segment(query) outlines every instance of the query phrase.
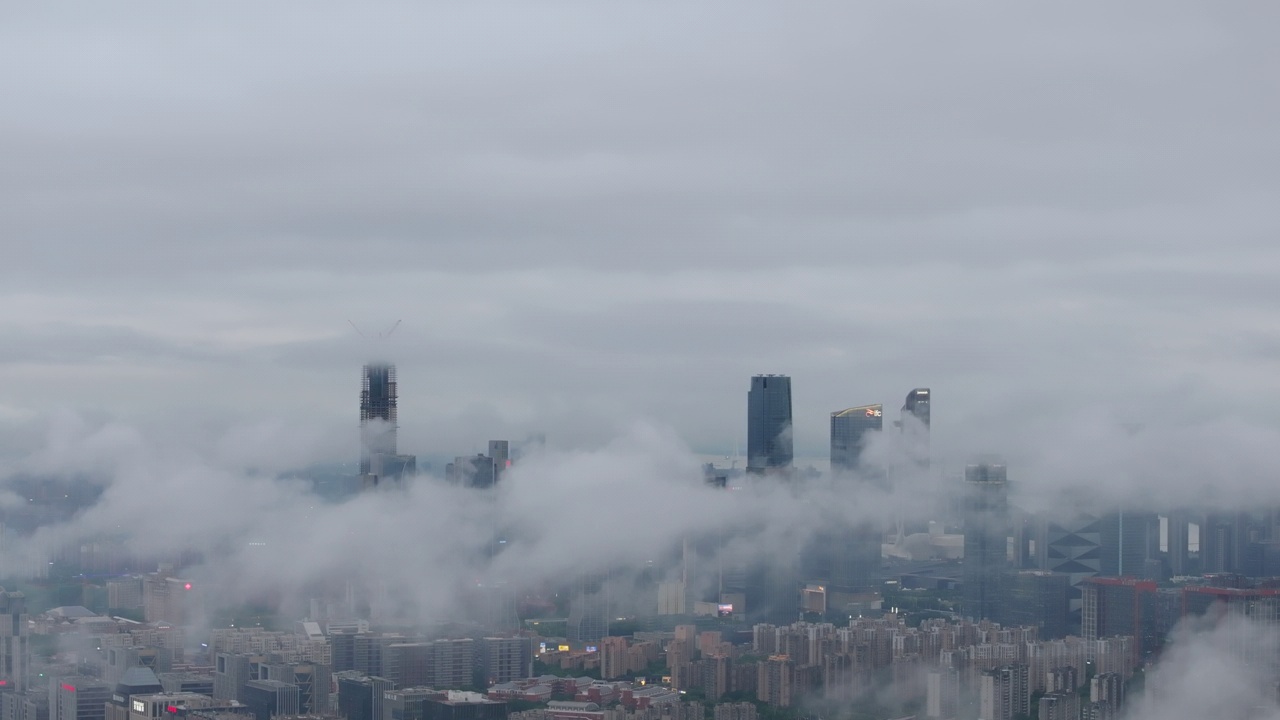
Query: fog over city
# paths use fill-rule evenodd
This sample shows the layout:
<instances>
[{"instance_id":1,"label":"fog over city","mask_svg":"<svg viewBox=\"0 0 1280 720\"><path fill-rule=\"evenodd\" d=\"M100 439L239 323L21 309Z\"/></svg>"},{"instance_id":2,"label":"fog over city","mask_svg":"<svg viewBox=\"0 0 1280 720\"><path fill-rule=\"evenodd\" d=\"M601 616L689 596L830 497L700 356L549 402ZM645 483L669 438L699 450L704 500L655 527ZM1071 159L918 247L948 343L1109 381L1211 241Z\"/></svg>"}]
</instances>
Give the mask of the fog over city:
<instances>
[{"instance_id":1,"label":"fog over city","mask_svg":"<svg viewBox=\"0 0 1280 720\"><path fill-rule=\"evenodd\" d=\"M0 575L6 584L42 577L67 548L103 543L137 558L173 563L204 592L203 630L226 610L254 603L293 619L360 586L369 615L409 626L476 621L482 587L519 597L557 594L577 576L600 576L620 617L652 613L652 584L689 578L691 596L712 598L727 568L747 557L781 568L840 529L874 523L891 557L929 532L960 538L966 464L1004 464L1014 511L1061 519L1126 510L1160 514L1160 551L1168 554L1170 515L1188 508L1234 514L1280 508L1280 211L1280 46L1273 38L1280 8L1270 3L985 4L748 2L693 3L257 3L9 4L0 13L0 335ZM1273 677L1240 657L1280 656L1274 627L1184 618L1125 718L1279 717ZM362 365L393 362L398 373L398 451L418 456L417 473L363 492L324 493L319 477L358 482ZM752 375L790 376L794 477L747 475L747 394ZM834 410L883 403L885 431L863 439L861 461L889 476L840 474L828 468ZM444 465L502 438L524 452L485 492L450 481ZM911 388L930 388L929 464L912 464L895 421ZM29 490L77 483L92 501L24 527L12 521L38 502ZM706 483L707 461L729 473L728 489Z\"/></svg>"}]
</instances>

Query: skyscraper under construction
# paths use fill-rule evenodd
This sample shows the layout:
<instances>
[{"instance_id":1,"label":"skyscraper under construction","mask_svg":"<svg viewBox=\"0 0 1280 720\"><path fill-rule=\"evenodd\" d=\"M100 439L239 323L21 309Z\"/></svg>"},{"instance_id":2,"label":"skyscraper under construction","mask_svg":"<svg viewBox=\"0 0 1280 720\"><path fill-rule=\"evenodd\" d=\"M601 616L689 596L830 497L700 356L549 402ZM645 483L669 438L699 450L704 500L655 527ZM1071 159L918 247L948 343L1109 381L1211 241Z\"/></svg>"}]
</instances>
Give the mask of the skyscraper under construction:
<instances>
[{"instance_id":1,"label":"skyscraper under construction","mask_svg":"<svg viewBox=\"0 0 1280 720\"><path fill-rule=\"evenodd\" d=\"M395 365L383 362L372 362L363 366L360 412L361 449L360 460L360 476L364 487L376 486L380 478L398 478L407 473L416 472L416 457L409 455L399 455L397 451L397 385Z\"/></svg>"}]
</instances>

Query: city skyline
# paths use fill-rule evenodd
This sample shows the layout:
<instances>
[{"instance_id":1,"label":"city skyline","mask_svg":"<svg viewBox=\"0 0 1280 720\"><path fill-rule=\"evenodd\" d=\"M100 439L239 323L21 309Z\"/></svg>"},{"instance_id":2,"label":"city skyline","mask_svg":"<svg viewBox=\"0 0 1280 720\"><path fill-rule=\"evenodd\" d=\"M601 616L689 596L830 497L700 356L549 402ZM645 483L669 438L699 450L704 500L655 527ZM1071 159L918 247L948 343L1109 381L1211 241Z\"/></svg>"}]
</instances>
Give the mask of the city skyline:
<instances>
[{"instance_id":1,"label":"city skyline","mask_svg":"<svg viewBox=\"0 0 1280 720\"><path fill-rule=\"evenodd\" d=\"M924 717L937 720L1280 719L1280 362L1279 43L1280 5L1158 3L1035 5L525 3L260 4L143 1L132 11L76 0L0 8L0 214L0 720L231 720L299 715L334 720L781 720Z\"/></svg>"},{"instance_id":2,"label":"city skyline","mask_svg":"<svg viewBox=\"0 0 1280 720\"><path fill-rule=\"evenodd\" d=\"M382 344L406 376L437 379L404 398L401 444L412 451L543 432L566 448L599 446L635 420L665 420L700 453L727 453L740 443L741 378L763 370L796 376L796 454L826 455L828 412L860 402L894 402L917 383L946 390L949 437L936 437L938 454L975 446L1012 455L1052 439L1092 446L1094 434L1139 423L1193 435L1275 436L1270 330L1274 178L1254 160L1274 151L1272 98L1254 91L1275 50L1254 36L1269 18L1164 8L1154 23L1142 9L1086 8L1066 23L1031 14L941 9L922 18L901 9L835 8L830 23L760 5L723 14L715 2L704 8L653 10L619 24L616 9L508 9L557 38L494 24L478 9L368 10L369 23L348 23L322 11L294 53L281 57L272 36L291 32L288 14L267 11L237 26L229 7L134 22L88 6L75 33L35 8L16 13L0 43L5 64L43 71L3 80L16 112L3 122L9 262L0 319L9 350L0 366L0 422L23 431L57 411L194 433L307 420L293 431L307 454L350 455L349 396L332 392L370 352L350 327L404 326ZM764 73L759 46L774 47L787 73ZM488 37L512 50L497 57L457 38ZM328 37L342 37L359 63L328 54ZM1116 114L1098 114L1080 93L1092 86ZM117 95L99 96L98 71L118 81ZM674 25L687 30L659 45L656 32ZM722 102L702 103L706 87L718 87ZM737 31L701 37L726 21ZM181 144L186 162L156 136ZM435 44L408 29L427 26ZM592 37L620 37L603 50Z\"/></svg>"}]
</instances>

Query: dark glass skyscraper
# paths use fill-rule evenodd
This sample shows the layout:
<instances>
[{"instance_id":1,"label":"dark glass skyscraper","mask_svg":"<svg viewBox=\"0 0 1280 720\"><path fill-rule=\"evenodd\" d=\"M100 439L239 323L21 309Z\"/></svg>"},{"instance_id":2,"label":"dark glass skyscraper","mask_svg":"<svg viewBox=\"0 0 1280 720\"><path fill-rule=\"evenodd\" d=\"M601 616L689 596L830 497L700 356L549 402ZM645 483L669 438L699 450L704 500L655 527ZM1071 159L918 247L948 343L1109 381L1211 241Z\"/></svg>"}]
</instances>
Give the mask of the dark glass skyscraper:
<instances>
[{"instance_id":1,"label":"dark glass skyscraper","mask_svg":"<svg viewBox=\"0 0 1280 720\"><path fill-rule=\"evenodd\" d=\"M830 459L832 472L852 472L859 467L863 448L870 437L868 433L880 433L883 428L883 405L875 404L845 409L831 414Z\"/></svg>"},{"instance_id":2,"label":"dark glass skyscraper","mask_svg":"<svg viewBox=\"0 0 1280 720\"><path fill-rule=\"evenodd\" d=\"M985 618L992 619L999 617L1000 589L1001 577L1007 566L1007 554L1009 523L1007 497L1007 470L1003 464L974 464L966 467L965 478L964 509L963 613L977 620Z\"/></svg>"},{"instance_id":3,"label":"dark glass skyscraper","mask_svg":"<svg viewBox=\"0 0 1280 720\"><path fill-rule=\"evenodd\" d=\"M395 365L386 363L369 363L363 367L360 412L360 431L361 437L360 472L361 478L374 478L371 483L376 484L376 476L380 474L393 475L389 468L383 468L384 462L397 458L397 389Z\"/></svg>"},{"instance_id":4,"label":"dark glass skyscraper","mask_svg":"<svg viewBox=\"0 0 1280 720\"><path fill-rule=\"evenodd\" d=\"M748 472L762 473L766 470L788 468L793 460L791 380L787 375L759 375L753 377L748 397Z\"/></svg>"}]
</instances>

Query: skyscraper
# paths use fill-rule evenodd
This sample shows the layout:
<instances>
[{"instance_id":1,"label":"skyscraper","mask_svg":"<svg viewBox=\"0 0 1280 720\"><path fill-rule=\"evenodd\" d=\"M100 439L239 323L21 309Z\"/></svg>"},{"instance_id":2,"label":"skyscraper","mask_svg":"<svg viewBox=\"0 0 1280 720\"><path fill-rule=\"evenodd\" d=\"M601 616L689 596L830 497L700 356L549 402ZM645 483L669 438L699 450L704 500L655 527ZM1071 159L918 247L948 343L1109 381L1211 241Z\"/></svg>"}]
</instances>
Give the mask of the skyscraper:
<instances>
[{"instance_id":1,"label":"skyscraper","mask_svg":"<svg viewBox=\"0 0 1280 720\"><path fill-rule=\"evenodd\" d=\"M372 456L376 454L395 455L397 451L397 389L395 365L386 363L368 363L363 368L360 414L361 441L360 474L365 475L371 472Z\"/></svg>"},{"instance_id":2,"label":"skyscraper","mask_svg":"<svg viewBox=\"0 0 1280 720\"><path fill-rule=\"evenodd\" d=\"M1007 492L1007 470L1003 464L973 464L966 467L964 502L964 557L962 578L964 607L962 612L976 620L997 618L999 612L1001 576L1007 565L1008 523Z\"/></svg>"},{"instance_id":3,"label":"skyscraper","mask_svg":"<svg viewBox=\"0 0 1280 720\"><path fill-rule=\"evenodd\" d=\"M862 458L862 452L866 443L873 435L881 432L883 428L883 406L878 404L854 407L831 413L830 460L832 472L853 472L859 468Z\"/></svg>"},{"instance_id":4,"label":"skyscraper","mask_svg":"<svg viewBox=\"0 0 1280 720\"><path fill-rule=\"evenodd\" d=\"M843 613L849 599L848 594L869 590L879 580L883 529L869 520L856 524L816 532L805 551L802 566L806 582L828 585L829 606ZM871 466L862 458L866 442L883 429L883 405L874 404L850 408L831 413L831 470L833 475L843 476L843 481L853 481L852 474L857 472L857 480L881 480L884 476L884 468Z\"/></svg>"},{"instance_id":5,"label":"skyscraper","mask_svg":"<svg viewBox=\"0 0 1280 720\"><path fill-rule=\"evenodd\" d=\"M903 434L904 450L908 458L919 466L928 466L930 461L931 391L927 388L916 388L908 393L901 411L899 425Z\"/></svg>"},{"instance_id":6,"label":"skyscraper","mask_svg":"<svg viewBox=\"0 0 1280 720\"><path fill-rule=\"evenodd\" d=\"M0 586L0 680L7 690L25 692L28 688L30 653L30 630L27 619L25 594L19 592L7 592Z\"/></svg>"},{"instance_id":7,"label":"skyscraper","mask_svg":"<svg viewBox=\"0 0 1280 720\"><path fill-rule=\"evenodd\" d=\"M748 472L763 473L768 470L790 468L793 458L791 378L783 375L758 375L753 377L748 396Z\"/></svg>"},{"instance_id":8,"label":"skyscraper","mask_svg":"<svg viewBox=\"0 0 1280 720\"><path fill-rule=\"evenodd\" d=\"M380 478L400 479L403 475L411 475L416 472L416 456L397 454L397 385L395 364L376 362L365 365L363 369L360 414L361 438L360 472L361 482L364 487L376 487Z\"/></svg>"}]
</instances>

